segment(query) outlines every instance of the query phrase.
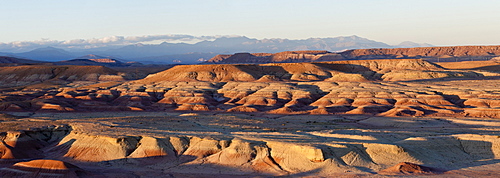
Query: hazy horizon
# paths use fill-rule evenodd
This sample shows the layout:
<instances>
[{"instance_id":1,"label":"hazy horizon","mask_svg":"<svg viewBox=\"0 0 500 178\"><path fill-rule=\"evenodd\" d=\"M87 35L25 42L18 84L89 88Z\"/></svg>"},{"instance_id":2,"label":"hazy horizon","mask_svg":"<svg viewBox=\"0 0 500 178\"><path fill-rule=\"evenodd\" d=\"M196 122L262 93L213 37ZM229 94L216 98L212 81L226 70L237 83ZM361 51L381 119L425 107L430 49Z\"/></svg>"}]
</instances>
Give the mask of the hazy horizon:
<instances>
[{"instance_id":1,"label":"hazy horizon","mask_svg":"<svg viewBox=\"0 0 500 178\"><path fill-rule=\"evenodd\" d=\"M500 15L497 11L500 6L500 2L491 0L468 1L464 0L410 1L382 0L378 1L360 0L355 1L325 0L306 1L300 0L252 1L228 0L206 1L197 0L179 1L150 1L142 2L126 0L122 1L111 0L107 1L43 1L28 0L24 1L4 1L0 9L0 19L8 27L1 30L0 43L43 41L61 41L101 39L116 37L156 36L167 34L186 34L193 37L231 35L239 35L257 39L274 38L299 39L347 36L355 35L393 45L406 41L421 43L428 43L439 46L464 45L492 45L499 44L500 38L496 30L500 28L500 24L494 22Z\"/></svg>"},{"instance_id":2,"label":"hazy horizon","mask_svg":"<svg viewBox=\"0 0 500 178\"><path fill-rule=\"evenodd\" d=\"M25 52L41 48L51 47L69 50L103 49L109 49L118 48L129 45L146 44L158 44L166 42L174 44L185 43L190 44L194 44L205 41L213 41L222 38L238 38L242 37L250 39L263 41L281 39L286 40L283 38L269 38L259 39L241 35L229 35L207 36L197 36L173 34L167 34L165 35L156 35L134 36L114 36L97 39L75 39L62 41L45 39L33 41L22 41L6 43L0 43L0 52ZM337 38L342 38L357 37L372 40L370 39L355 35L349 36L326 37L318 39ZM316 39L314 38L309 38L305 39L296 39L297 40L301 40ZM387 44L397 47L400 43L396 44ZM433 45L431 44L419 43L425 45ZM287 40L295 40L295 39L285 39ZM407 40L401 42L409 42ZM380 42L385 43L382 41L375 41Z\"/></svg>"}]
</instances>

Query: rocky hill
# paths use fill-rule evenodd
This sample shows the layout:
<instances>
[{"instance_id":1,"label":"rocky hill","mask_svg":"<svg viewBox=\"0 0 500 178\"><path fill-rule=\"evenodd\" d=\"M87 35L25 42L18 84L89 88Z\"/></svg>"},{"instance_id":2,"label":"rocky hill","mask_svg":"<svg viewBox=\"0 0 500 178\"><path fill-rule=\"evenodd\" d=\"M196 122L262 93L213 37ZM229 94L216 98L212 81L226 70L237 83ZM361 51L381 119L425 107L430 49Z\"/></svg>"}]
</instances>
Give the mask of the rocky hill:
<instances>
[{"instance_id":1,"label":"rocky hill","mask_svg":"<svg viewBox=\"0 0 500 178\"><path fill-rule=\"evenodd\" d=\"M269 53L237 53L233 55L218 55L203 63L211 64L215 64L215 63L219 64L244 63L272 63L295 62L303 62L326 61L332 61L345 59L341 55L334 53L326 51L285 51L287 52L273 53L275 54Z\"/></svg>"},{"instance_id":2,"label":"rocky hill","mask_svg":"<svg viewBox=\"0 0 500 178\"><path fill-rule=\"evenodd\" d=\"M28 65L26 66L20 66L0 67L0 86L3 88L10 87L23 86L46 82L47 81L107 81L109 80L114 81L118 80L119 81L124 80L122 76L119 76L117 72L113 70L106 67L100 66L63 66L41 65Z\"/></svg>"},{"instance_id":3,"label":"rocky hill","mask_svg":"<svg viewBox=\"0 0 500 178\"><path fill-rule=\"evenodd\" d=\"M30 64L41 63L41 61L37 61L33 60L19 58L6 56L0 56L0 64L6 65L9 64Z\"/></svg>"},{"instance_id":4,"label":"rocky hill","mask_svg":"<svg viewBox=\"0 0 500 178\"><path fill-rule=\"evenodd\" d=\"M53 64L60 65L87 65L96 66L117 67L126 67L134 65L136 66L138 65L142 65L141 63L135 62L130 62L126 63L111 57L100 56L91 54L89 55L83 56L70 60L68 60L56 62Z\"/></svg>"},{"instance_id":5,"label":"rocky hill","mask_svg":"<svg viewBox=\"0 0 500 178\"><path fill-rule=\"evenodd\" d=\"M445 62L446 61L452 62L468 60L488 60L500 56L500 46L454 46L450 47L427 47L405 48L385 48L359 49L349 50L337 53L326 51L290 51L272 54L270 53L238 53L231 55L218 55L203 63L216 64L247 63L267 63L300 62L328 61L349 60L372 59L406 59L410 58L417 59L425 59L431 61Z\"/></svg>"},{"instance_id":6,"label":"rocky hill","mask_svg":"<svg viewBox=\"0 0 500 178\"><path fill-rule=\"evenodd\" d=\"M433 72L438 73L442 73L441 77L448 75L454 75L461 72L451 71L447 71L432 63L418 59L389 60L356 60L308 63L286 63L264 64L229 64L207 65L184 65L176 66L170 69L147 77L137 82L155 82L167 80L172 81L203 81L216 82L239 81L252 81L263 80L273 78L279 81L357 81L380 80L386 80L390 81L412 79L424 79L433 78L433 76L425 75ZM408 73L414 73L419 76L411 76L414 78L403 78ZM404 72L399 75L398 72Z\"/></svg>"},{"instance_id":7,"label":"rocky hill","mask_svg":"<svg viewBox=\"0 0 500 178\"><path fill-rule=\"evenodd\" d=\"M428 47L406 48L397 48L389 49L391 48L369 49L358 49L345 51L340 53L344 58L349 59L377 59L400 58L419 58L432 59L437 60L437 58L442 58L444 61L448 58L457 58L460 60L488 60L495 57L500 56L500 46L452 46L450 47Z\"/></svg>"}]
</instances>

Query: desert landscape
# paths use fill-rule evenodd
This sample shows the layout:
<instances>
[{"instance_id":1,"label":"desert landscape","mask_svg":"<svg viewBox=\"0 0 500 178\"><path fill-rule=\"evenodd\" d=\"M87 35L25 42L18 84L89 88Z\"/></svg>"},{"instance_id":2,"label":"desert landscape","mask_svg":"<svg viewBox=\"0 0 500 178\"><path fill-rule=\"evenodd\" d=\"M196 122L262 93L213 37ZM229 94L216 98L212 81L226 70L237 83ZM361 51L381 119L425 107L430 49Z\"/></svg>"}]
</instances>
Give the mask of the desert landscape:
<instances>
[{"instance_id":1,"label":"desert landscape","mask_svg":"<svg viewBox=\"0 0 500 178\"><path fill-rule=\"evenodd\" d=\"M249 1L217 0L149 1L115 0L59 1L37 0L33 1L2 1L0 8L0 93L0 177L57 178L66 177L95 178L132 178L147 177L186 178L282 178L435 177L500 177L500 36L497 31L500 27L500 1L435 0L429 1L360 0L356 1L334 0L257 0Z\"/></svg>"},{"instance_id":2,"label":"desert landscape","mask_svg":"<svg viewBox=\"0 0 500 178\"><path fill-rule=\"evenodd\" d=\"M276 53L243 53L219 55L201 64L187 65L147 66L101 58L80 59L55 63L44 63L11 57L0 57L0 141L0 177L259 177L407 177L424 176L447 177L498 177L500 165L500 75L499 46L455 46L450 47L401 48L387 49L380 48L352 50L340 52L318 51L288 51Z\"/></svg>"}]
</instances>

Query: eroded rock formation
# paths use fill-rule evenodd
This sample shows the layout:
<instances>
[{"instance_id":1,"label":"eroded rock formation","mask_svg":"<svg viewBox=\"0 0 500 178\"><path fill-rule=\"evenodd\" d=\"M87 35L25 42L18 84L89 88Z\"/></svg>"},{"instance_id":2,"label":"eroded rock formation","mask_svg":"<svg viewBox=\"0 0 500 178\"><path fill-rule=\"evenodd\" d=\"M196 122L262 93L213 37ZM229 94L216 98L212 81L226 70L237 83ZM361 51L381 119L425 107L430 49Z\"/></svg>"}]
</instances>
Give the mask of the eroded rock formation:
<instances>
[{"instance_id":1,"label":"eroded rock formation","mask_svg":"<svg viewBox=\"0 0 500 178\"><path fill-rule=\"evenodd\" d=\"M126 173L138 176L155 175L151 170L182 175L195 173L201 176L225 174L232 175L266 175L271 176L288 175L295 176L314 171L314 174L327 177L352 174L371 175L375 172L382 175L429 175L459 169L464 165L481 165L480 159L500 159L500 142L496 135L487 133L498 129L499 121L472 121L468 119L442 118L438 119L374 117L361 118L357 116L335 117L311 116L285 116L278 119L265 118L261 116L197 114L164 114L153 116L149 114L139 116L129 115L101 118L64 115L56 116L65 125L51 126L46 117L32 116L39 119L37 124L48 124L48 127L34 128L24 130L1 132L2 149L1 153L0 176L21 176L49 174L63 176L122 176ZM480 129L474 127L480 124L490 124L488 128ZM445 134L441 127L452 130ZM409 132L418 128L420 132ZM340 129L347 125L350 129ZM35 159L28 162L24 159ZM193 166L197 168L193 173Z\"/></svg>"},{"instance_id":2,"label":"eroded rock formation","mask_svg":"<svg viewBox=\"0 0 500 178\"><path fill-rule=\"evenodd\" d=\"M237 112L261 112L277 114L365 114L385 116L452 116L499 117L497 86L494 71L487 72L478 70L448 70L429 62L417 59L406 60L370 60L311 63L251 64L239 65L200 65L180 66L146 77L145 79L119 83L96 81L87 84L77 80L62 88L39 89L34 87L27 87L23 90L3 92L0 104L0 111L56 111L60 112L77 111L214 111ZM444 80L454 81L447 83L439 83ZM487 78L490 82L480 83Z\"/></svg>"},{"instance_id":3,"label":"eroded rock formation","mask_svg":"<svg viewBox=\"0 0 500 178\"><path fill-rule=\"evenodd\" d=\"M327 61L352 60L369 59L406 59L410 58L417 59L424 59L441 62L454 62L468 60L489 60L494 58L500 56L500 46L451 46L449 47L426 47L404 48L386 48L364 49L354 49L336 53L325 51L289 51L271 54L272 53L238 53L231 55L218 55L205 62L211 64L224 64L247 63L269 63L292 62L304 62Z\"/></svg>"}]
</instances>

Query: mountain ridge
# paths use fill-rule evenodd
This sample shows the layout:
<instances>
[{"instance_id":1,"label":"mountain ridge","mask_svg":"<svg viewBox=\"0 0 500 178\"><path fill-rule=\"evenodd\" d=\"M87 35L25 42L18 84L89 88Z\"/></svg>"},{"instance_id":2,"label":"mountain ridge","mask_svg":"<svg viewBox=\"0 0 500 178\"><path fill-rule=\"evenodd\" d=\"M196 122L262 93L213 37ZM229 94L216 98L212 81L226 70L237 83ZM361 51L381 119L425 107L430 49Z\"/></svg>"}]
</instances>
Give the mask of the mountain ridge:
<instances>
[{"instance_id":1,"label":"mountain ridge","mask_svg":"<svg viewBox=\"0 0 500 178\"><path fill-rule=\"evenodd\" d=\"M0 64L27 64L38 63L42 63L42 61L38 61L27 59L13 57L7 56L0 56Z\"/></svg>"},{"instance_id":2,"label":"mountain ridge","mask_svg":"<svg viewBox=\"0 0 500 178\"><path fill-rule=\"evenodd\" d=\"M75 58L76 59L67 60L56 62L53 64L60 65L76 65L93 66L97 66L116 67L126 67L134 65L142 65L141 63L135 62L124 62L113 57L109 56L103 56L91 54L87 55Z\"/></svg>"},{"instance_id":3,"label":"mountain ridge","mask_svg":"<svg viewBox=\"0 0 500 178\"><path fill-rule=\"evenodd\" d=\"M490 60L500 56L500 46L452 46L450 47L424 47L402 48L381 48L359 49L346 50L341 52L333 52L317 50L315 51L288 51L276 53L246 53L224 54L220 54L204 62L206 64L221 64L244 63L279 63L302 62L328 61L351 60L378 59L423 59L431 61L443 62L471 60Z\"/></svg>"},{"instance_id":4,"label":"mountain ridge","mask_svg":"<svg viewBox=\"0 0 500 178\"><path fill-rule=\"evenodd\" d=\"M233 37L219 37L212 41L207 40L192 44L184 43L171 43L165 42L158 44L146 44L138 43L109 49L109 47L103 48L82 49L78 50L70 48L47 47L39 48L27 52L9 53L12 56L52 62L73 59L88 54L94 54L102 56L114 56L121 59L142 62L146 61L152 63L175 64L181 63L184 64L193 64L210 59L217 54L222 54L244 52L253 53L257 52L274 53L285 51L320 50L341 51L350 49L371 48L390 48L395 47L385 43L372 40L353 35L354 36L346 36L323 38L312 38L295 40L291 39L274 38L270 39L256 39L243 36Z\"/></svg>"}]
</instances>

